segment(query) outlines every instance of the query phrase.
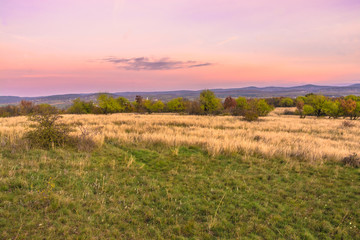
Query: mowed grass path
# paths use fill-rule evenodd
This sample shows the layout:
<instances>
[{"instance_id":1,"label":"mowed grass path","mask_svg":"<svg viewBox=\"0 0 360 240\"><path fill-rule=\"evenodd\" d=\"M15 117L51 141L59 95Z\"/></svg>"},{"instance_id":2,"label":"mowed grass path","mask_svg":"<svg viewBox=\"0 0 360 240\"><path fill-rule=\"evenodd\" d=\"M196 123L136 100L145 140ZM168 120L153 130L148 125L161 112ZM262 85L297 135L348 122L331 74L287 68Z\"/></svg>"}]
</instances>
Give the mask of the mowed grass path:
<instances>
[{"instance_id":1,"label":"mowed grass path","mask_svg":"<svg viewBox=\"0 0 360 240\"><path fill-rule=\"evenodd\" d=\"M161 145L149 146L121 145L115 141L107 141L100 149L90 153L82 153L69 149L45 150L15 151L8 149L0 149L0 239L360 239L360 170L344 166L338 163L311 164L304 162L257 158L256 156L230 155L212 156L197 147L185 147L171 148Z\"/></svg>"}]
</instances>

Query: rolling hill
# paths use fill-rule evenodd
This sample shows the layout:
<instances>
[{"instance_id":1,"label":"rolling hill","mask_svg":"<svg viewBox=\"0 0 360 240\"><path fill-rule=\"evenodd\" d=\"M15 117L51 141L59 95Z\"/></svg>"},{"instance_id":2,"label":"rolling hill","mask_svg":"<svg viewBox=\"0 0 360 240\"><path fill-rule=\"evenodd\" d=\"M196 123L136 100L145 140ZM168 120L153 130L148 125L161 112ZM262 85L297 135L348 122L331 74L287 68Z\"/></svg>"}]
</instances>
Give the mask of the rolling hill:
<instances>
[{"instance_id":1,"label":"rolling hill","mask_svg":"<svg viewBox=\"0 0 360 240\"><path fill-rule=\"evenodd\" d=\"M295 97L305 95L309 93L320 94L333 97L338 97L352 94L356 95L360 95L360 84L355 84L347 86L324 86L307 84L309 85L306 85L290 87L276 87L272 86L268 87L255 87L253 86L241 88L215 89L210 89L220 98L225 98L228 96L238 97L238 96L263 98L276 97ZM22 100L32 101L36 103L48 103L60 107L68 106L74 99L79 98L87 101L92 100L96 100L98 93L91 93L87 94L71 94L57 95L33 97L4 96L0 96L0 105L16 104ZM154 99L160 99L166 101L173 98L180 97L191 99L197 98L202 90L179 90L175 91L165 91L143 92L116 92L111 94L115 96L122 96L134 101L135 95L140 95L145 98Z\"/></svg>"}]
</instances>

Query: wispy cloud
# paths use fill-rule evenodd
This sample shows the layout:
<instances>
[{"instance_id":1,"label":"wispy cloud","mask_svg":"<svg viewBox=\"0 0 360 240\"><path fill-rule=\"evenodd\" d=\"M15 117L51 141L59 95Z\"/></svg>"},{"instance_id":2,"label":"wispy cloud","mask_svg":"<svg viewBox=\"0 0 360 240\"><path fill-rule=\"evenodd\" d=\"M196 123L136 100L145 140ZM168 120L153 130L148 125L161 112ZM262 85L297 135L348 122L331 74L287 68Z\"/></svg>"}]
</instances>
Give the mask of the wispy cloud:
<instances>
[{"instance_id":1,"label":"wispy cloud","mask_svg":"<svg viewBox=\"0 0 360 240\"><path fill-rule=\"evenodd\" d=\"M145 57L133 58L124 58L108 57L101 60L115 64L119 68L127 70L137 70L135 71L144 70L166 70L179 69L190 68L203 67L212 65L212 63L193 61L178 61L172 60L168 58L154 59Z\"/></svg>"},{"instance_id":2,"label":"wispy cloud","mask_svg":"<svg viewBox=\"0 0 360 240\"><path fill-rule=\"evenodd\" d=\"M238 39L238 37L236 36L232 36L234 37L231 37L222 41L217 43L218 46L221 46L226 44L230 42Z\"/></svg>"}]
</instances>

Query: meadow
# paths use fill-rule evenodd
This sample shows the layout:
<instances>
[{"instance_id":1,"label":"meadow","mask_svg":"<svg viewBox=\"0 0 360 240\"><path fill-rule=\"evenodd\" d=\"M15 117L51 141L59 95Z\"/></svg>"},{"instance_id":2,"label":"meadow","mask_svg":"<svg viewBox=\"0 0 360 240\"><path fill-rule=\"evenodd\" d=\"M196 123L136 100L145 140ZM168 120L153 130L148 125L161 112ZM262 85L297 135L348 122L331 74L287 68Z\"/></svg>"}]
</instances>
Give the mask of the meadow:
<instances>
[{"instance_id":1,"label":"meadow","mask_svg":"<svg viewBox=\"0 0 360 240\"><path fill-rule=\"evenodd\" d=\"M338 161L353 153L360 155L360 121L346 121L342 119L335 119L310 117L300 120L298 116L281 115L286 108L278 108L273 112L259 121L253 122L243 121L241 117L227 116L201 116L166 114L122 114L100 115L64 115L62 121L67 124L77 124L82 126L75 127L74 135L87 135L101 146L106 139L115 139L123 144L136 143L156 144L160 143L175 149L180 146L197 146L202 148L212 155L239 153L251 155L255 154L262 157L281 157L285 159L296 159L309 162L323 162L329 160ZM26 117L0 118L0 131L1 141L16 145L17 139L21 138L30 123ZM350 127L343 123L350 122Z\"/></svg>"},{"instance_id":2,"label":"meadow","mask_svg":"<svg viewBox=\"0 0 360 240\"><path fill-rule=\"evenodd\" d=\"M55 148L48 150L30 148L22 139L30 124L26 117L0 118L0 238L5 239L178 239L360 239L360 169L342 165L341 160L353 153L360 155L360 122L335 119L309 117L304 119L294 116L283 115L284 109L278 107L275 111L255 122L244 122L241 117L227 116L199 116L163 114L64 115L61 121L73 125L75 130L72 134L92 139L96 144L95 149Z\"/></svg>"}]
</instances>

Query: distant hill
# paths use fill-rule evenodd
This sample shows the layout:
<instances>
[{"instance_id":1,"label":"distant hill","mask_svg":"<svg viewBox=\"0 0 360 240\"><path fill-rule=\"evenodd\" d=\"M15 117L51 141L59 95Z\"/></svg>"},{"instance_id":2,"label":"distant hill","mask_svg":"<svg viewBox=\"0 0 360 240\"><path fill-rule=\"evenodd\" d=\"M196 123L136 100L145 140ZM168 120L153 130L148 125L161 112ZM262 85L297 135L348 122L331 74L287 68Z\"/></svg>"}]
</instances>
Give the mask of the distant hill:
<instances>
[{"instance_id":1,"label":"distant hill","mask_svg":"<svg viewBox=\"0 0 360 240\"><path fill-rule=\"evenodd\" d=\"M262 88L253 86L241 88L217 89L210 89L220 98L226 98L227 96L238 97L238 96L263 98L276 97L294 97L306 95L307 93L321 94L326 96L337 97L353 94L354 95L360 95L360 84L355 84L347 86L324 86L307 84L309 85L305 85L292 87L277 87L271 86ZM69 94L34 97L1 96L0 97L0 105L12 104L16 104L23 100L28 100L37 103L48 103L60 107L64 107L70 105L74 99L79 98L87 101L92 100L96 100L98 93L92 93L88 94ZM180 97L191 99L197 98L202 90L190 91L192 90L179 90L177 91L166 91L144 92L120 92L110 93L114 96L122 96L127 98L132 101L133 101L136 95L140 95L145 98L154 99L158 99L166 101L173 98Z\"/></svg>"}]
</instances>

